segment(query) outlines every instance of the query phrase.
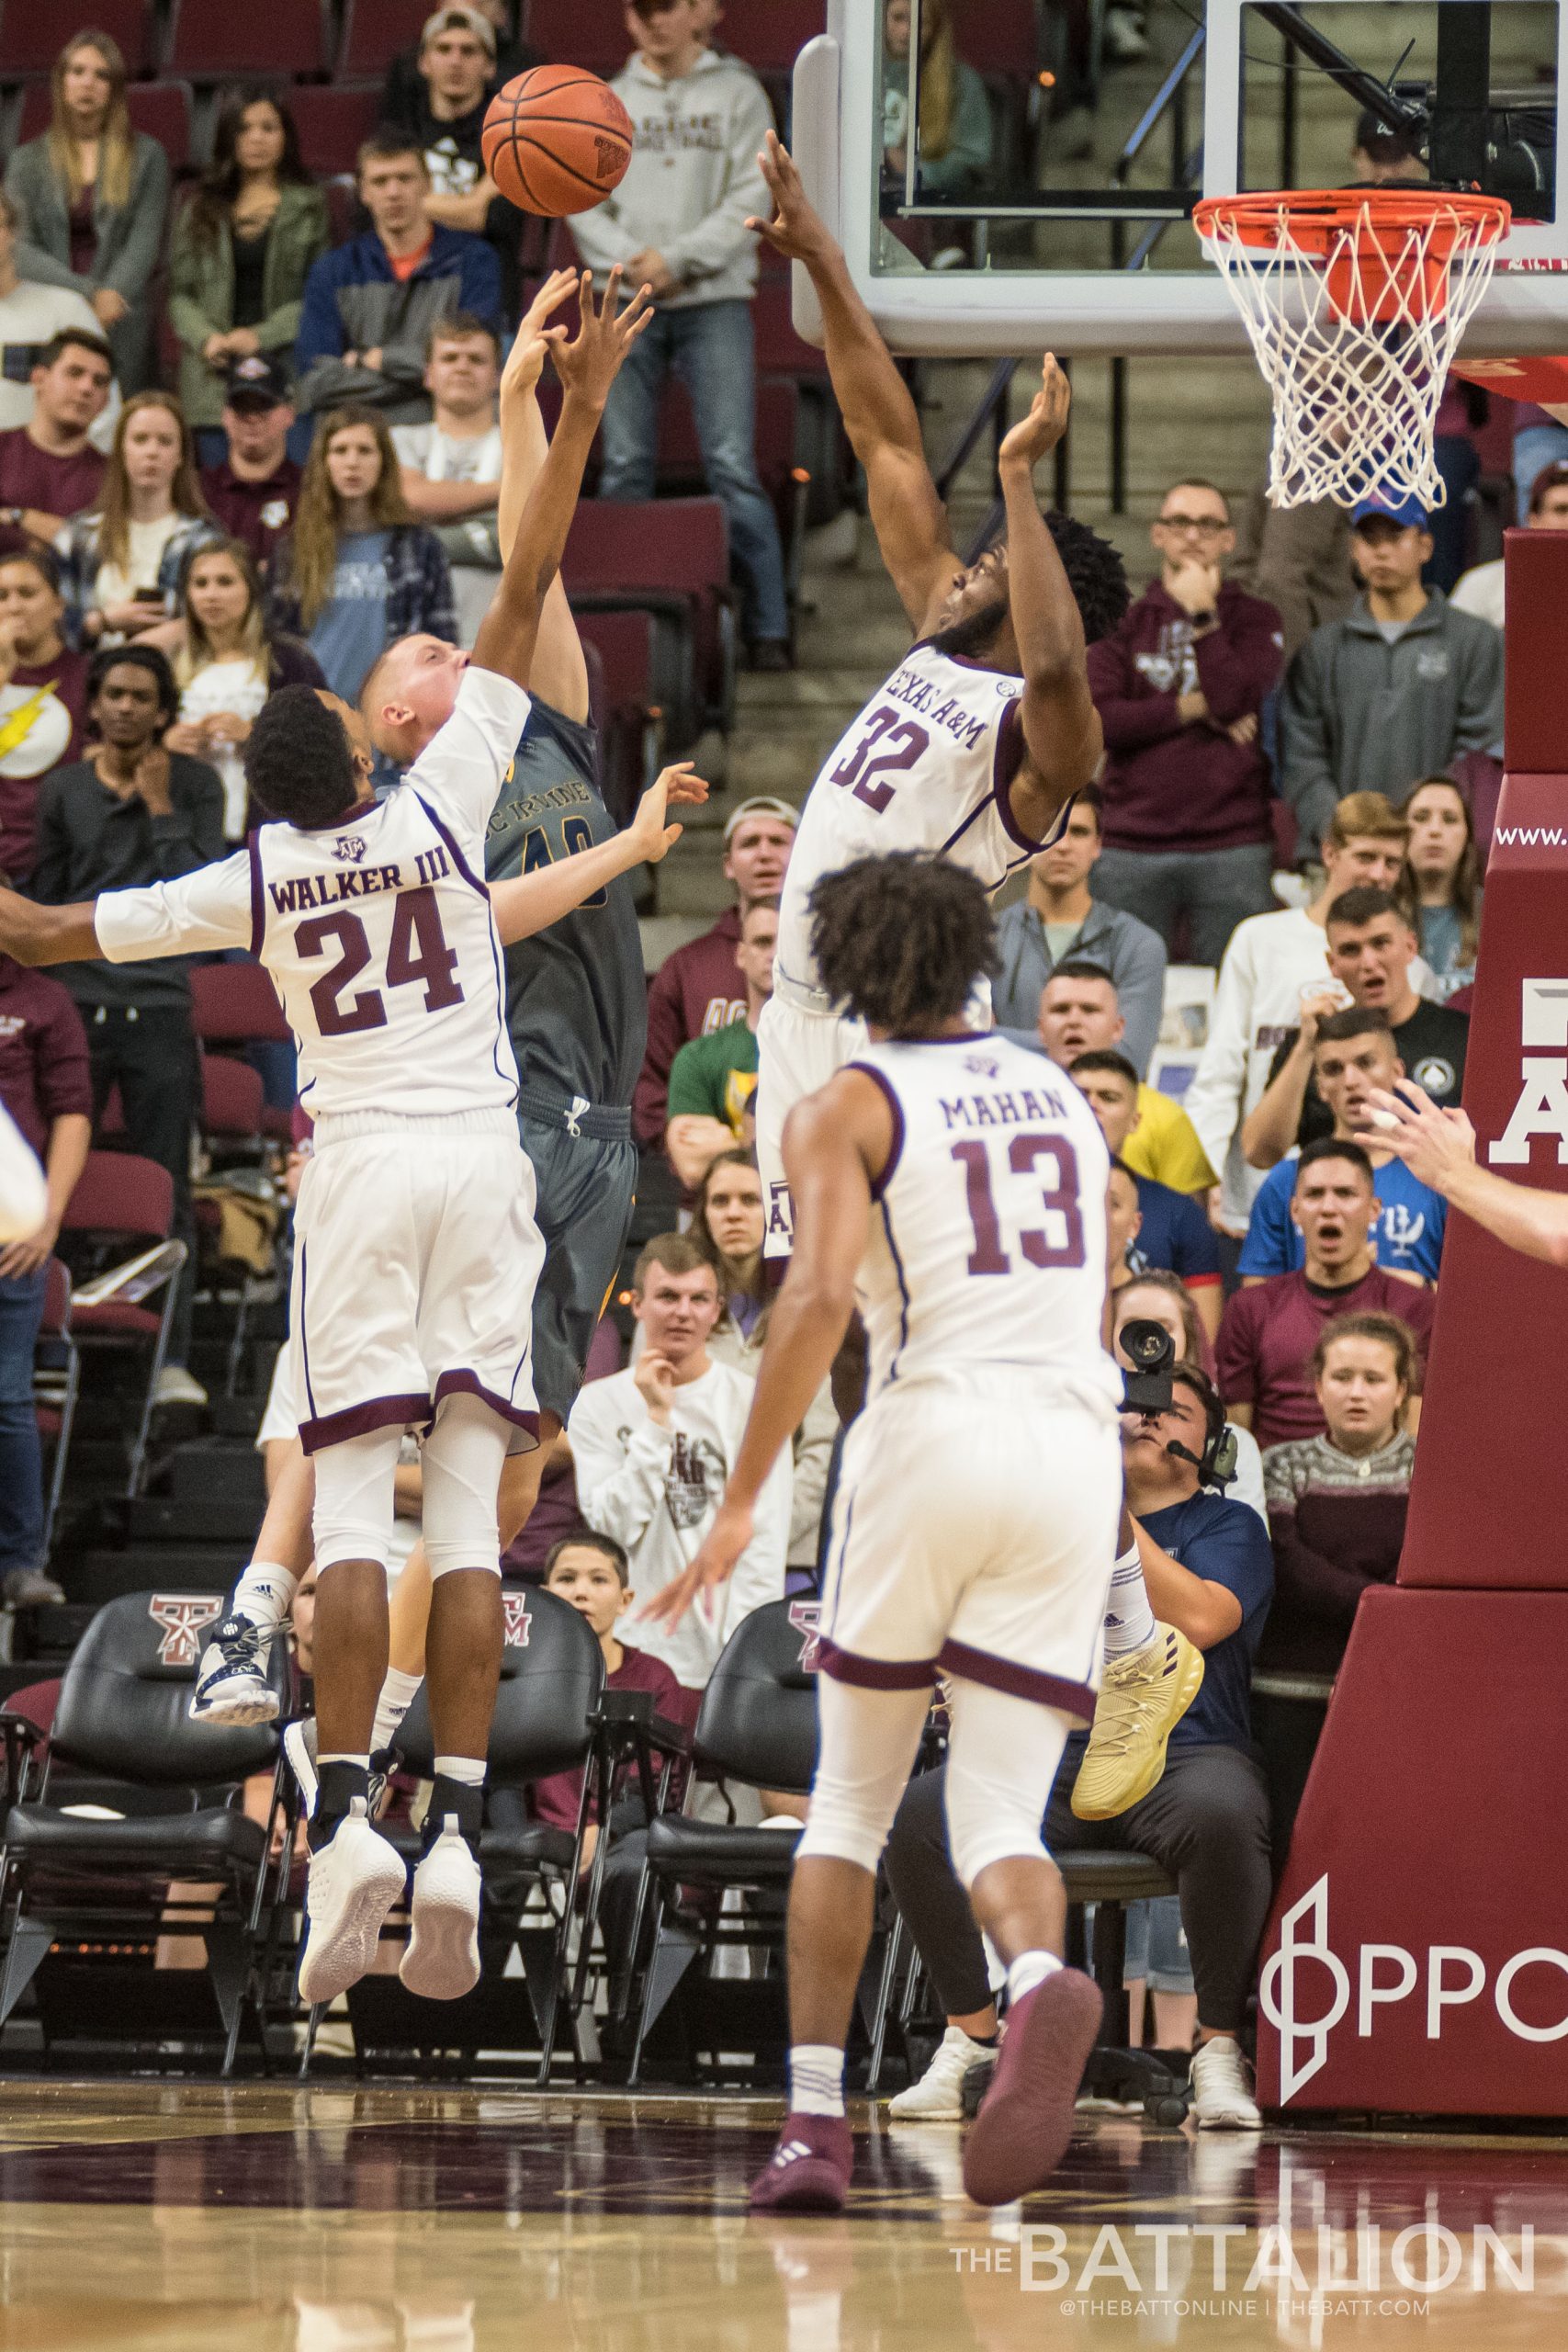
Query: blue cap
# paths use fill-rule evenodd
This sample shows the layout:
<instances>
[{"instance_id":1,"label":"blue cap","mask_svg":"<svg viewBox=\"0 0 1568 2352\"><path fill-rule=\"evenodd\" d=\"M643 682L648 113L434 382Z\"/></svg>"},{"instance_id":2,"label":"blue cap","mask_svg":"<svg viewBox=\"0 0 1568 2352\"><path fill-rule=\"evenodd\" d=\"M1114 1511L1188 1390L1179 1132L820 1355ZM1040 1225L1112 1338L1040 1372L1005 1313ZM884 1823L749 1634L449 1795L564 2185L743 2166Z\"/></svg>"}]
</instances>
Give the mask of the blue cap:
<instances>
[{"instance_id":1,"label":"blue cap","mask_svg":"<svg viewBox=\"0 0 1568 2352\"><path fill-rule=\"evenodd\" d=\"M1359 502L1352 511L1352 527L1356 526L1375 516L1382 516L1398 526L1427 530L1429 520L1427 511L1414 495L1396 502L1381 494L1373 494Z\"/></svg>"}]
</instances>

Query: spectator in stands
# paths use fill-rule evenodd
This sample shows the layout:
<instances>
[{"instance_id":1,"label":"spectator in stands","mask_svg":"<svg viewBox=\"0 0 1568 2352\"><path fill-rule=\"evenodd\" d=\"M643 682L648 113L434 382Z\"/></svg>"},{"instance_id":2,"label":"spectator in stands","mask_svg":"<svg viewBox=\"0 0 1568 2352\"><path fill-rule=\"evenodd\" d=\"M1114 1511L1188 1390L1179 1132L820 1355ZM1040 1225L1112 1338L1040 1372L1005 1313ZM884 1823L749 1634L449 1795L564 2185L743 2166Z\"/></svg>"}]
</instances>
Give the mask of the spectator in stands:
<instances>
[{"instance_id":1,"label":"spectator in stands","mask_svg":"<svg viewBox=\"0 0 1568 2352\"><path fill-rule=\"evenodd\" d=\"M1068 1071L1083 1054L1106 1052L1121 1047L1125 1029L1113 980L1103 967L1081 957L1068 957L1056 967L1040 995L1037 1036L1049 1058ZM1184 1193L1206 1193L1217 1181L1185 1112L1169 1097L1142 1082L1137 1092L1137 1119L1123 1154L1134 1171ZM1034 1040L1022 1035L1018 1042L1032 1044Z\"/></svg>"},{"instance_id":2,"label":"spectator in stands","mask_svg":"<svg viewBox=\"0 0 1568 2352\"><path fill-rule=\"evenodd\" d=\"M500 276L493 251L481 238L432 222L427 203L431 187L423 150L404 133L390 130L375 132L358 150L357 189L372 227L319 259L307 277L295 357L299 411L318 414L347 401L370 402L393 422L421 422L431 414L423 380L428 334L438 319L461 311L501 326L502 312Z\"/></svg>"},{"instance_id":3,"label":"spectator in stands","mask_svg":"<svg viewBox=\"0 0 1568 2352\"><path fill-rule=\"evenodd\" d=\"M1378 1012L1387 1020L1403 1069L1438 1102L1458 1105L1462 1094L1469 1027L1469 1016L1418 996L1409 975L1417 944L1404 908L1392 893L1364 885L1341 893L1328 910L1326 930L1330 979L1322 991L1302 997L1299 1023L1287 1031L1275 1050L1266 1091L1242 1125L1241 1148L1253 1168L1270 1169L1297 1143L1305 1144L1333 1132L1334 1119L1313 1080L1314 1053L1324 1018L1350 1000L1359 1008Z\"/></svg>"},{"instance_id":4,"label":"spectator in stands","mask_svg":"<svg viewBox=\"0 0 1568 2352\"><path fill-rule=\"evenodd\" d=\"M88 436L107 408L114 378L107 346L99 335L79 329L65 329L49 343L29 373L33 394L31 415L26 424L0 433L0 548L52 544L69 520L99 503L106 460Z\"/></svg>"},{"instance_id":5,"label":"spectator in stands","mask_svg":"<svg viewBox=\"0 0 1568 2352\"><path fill-rule=\"evenodd\" d=\"M171 243L169 318L181 345L179 392L204 467L220 464L226 446L222 421L234 362L259 356L288 361L299 333L306 277L331 243L326 199L304 165L293 117L276 94L253 86L227 97L218 118L211 163L196 194L176 217Z\"/></svg>"},{"instance_id":6,"label":"spectator in stands","mask_svg":"<svg viewBox=\"0 0 1568 2352\"><path fill-rule=\"evenodd\" d=\"M133 394L154 380L154 314L148 292L162 253L170 183L168 159L156 141L132 129L126 105L127 63L117 44L104 33L85 30L65 46L52 69L51 129L15 150L6 169L6 188L19 211L20 266L27 276L77 291L86 300L109 344L121 391Z\"/></svg>"},{"instance_id":7,"label":"spectator in stands","mask_svg":"<svg viewBox=\"0 0 1568 2352\"><path fill-rule=\"evenodd\" d=\"M1121 1340L1128 1322L1142 1319L1161 1323L1177 1345L1179 1360L1207 1371L1213 1355L1200 1322L1192 1295L1174 1272L1152 1268L1137 1275L1116 1292L1111 1317L1111 1349L1125 1370L1134 1368ZM1262 1453L1250 1431L1227 1421L1226 1427L1235 1453L1235 1476L1224 1492L1266 1517Z\"/></svg>"},{"instance_id":8,"label":"spectator in stands","mask_svg":"<svg viewBox=\"0 0 1568 2352\"><path fill-rule=\"evenodd\" d=\"M1408 836L1407 819L1379 794L1355 794L1340 803L1323 843L1325 886L1310 905L1257 917L1239 926L1223 959L1203 1052L1185 1102L1208 1158L1224 1171L1215 1221L1232 1236L1244 1236L1260 1177L1246 1161L1239 1141L1240 1127L1267 1088L1275 1048L1300 1020L1304 999L1322 992L1329 978L1325 924L1328 907L1343 891L1363 882L1392 890L1399 883Z\"/></svg>"},{"instance_id":9,"label":"spectator in stands","mask_svg":"<svg viewBox=\"0 0 1568 2352\"><path fill-rule=\"evenodd\" d=\"M715 1269L693 1239L671 1233L650 1241L638 1260L633 1281L633 1313L643 1333L643 1350L632 1368L582 1387L568 1423L581 1508L590 1525L621 1544L629 1555L632 1582L648 1599L685 1570L705 1535L737 1456L754 1383L749 1376L713 1359L706 1344L722 1311ZM728 1636L753 1608L782 1596L791 1515L791 1464L782 1453L759 1501L755 1533L715 1616L694 1610L676 1627L638 1623L645 1646L664 1660L686 1690L704 1688Z\"/></svg>"},{"instance_id":10,"label":"spectator in stands","mask_svg":"<svg viewBox=\"0 0 1568 2352\"><path fill-rule=\"evenodd\" d=\"M1190 1195L1134 1171L1140 1218L1134 1263L1141 1268L1161 1268L1176 1273L1192 1296L1209 1342L1217 1333L1222 1305L1220 1262L1216 1239L1201 1207ZM1125 1159L1125 1147L1140 1125L1140 1083L1129 1057L1112 1048L1081 1054L1068 1067L1068 1072L1093 1111L1113 1159Z\"/></svg>"},{"instance_id":11,"label":"spectator in stands","mask_svg":"<svg viewBox=\"0 0 1568 2352\"><path fill-rule=\"evenodd\" d=\"M211 767L165 748L164 739L177 714L177 692L167 661L157 648L134 644L99 650L88 673L87 709L98 739L81 761L49 776L39 796L33 897L46 903L78 903L117 888L146 887L192 872L223 854L223 787ZM197 1101L197 1074L186 965L179 956L124 965L98 961L60 967L88 1030L96 1122L118 1084L129 1147L168 1170L175 1191L174 1233L192 1252L182 1280L159 1396L163 1402L205 1403L205 1393L187 1370L195 1236L190 1205L190 1159Z\"/></svg>"},{"instance_id":12,"label":"spectator in stands","mask_svg":"<svg viewBox=\"0 0 1568 2352\"><path fill-rule=\"evenodd\" d=\"M79 757L88 666L86 658L68 649L63 635L64 606L57 561L46 548L34 547L24 552L0 556L0 866L17 886L25 883L33 867L37 797L42 780L49 772Z\"/></svg>"},{"instance_id":13,"label":"spectator in stands","mask_svg":"<svg viewBox=\"0 0 1568 2352\"><path fill-rule=\"evenodd\" d=\"M1226 1306L1216 1350L1218 1378L1232 1419L1251 1430L1262 1448L1315 1433L1325 1425L1309 1371L1323 1325L1337 1315L1371 1311L1394 1315L1410 1324L1425 1354L1434 1315L1434 1296L1375 1264L1371 1238L1375 1212L1374 1173L1369 1157L1359 1144L1327 1138L1307 1146L1296 1163L1292 1214L1303 1239L1302 1269L1238 1290Z\"/></svg>"},{"instance_id":14,"label":"spectator in stands","mask_svg":"<svg viewBox=\"0 0 1568 2352\"><path fill-rule=\"evenodd\" d=\"M1406 807L1410 833L1402 891L1417 914L1421 958L1433 977L1424 991L1440 1004L1473 982L1483 907L1482 867L1470 801L1451 778L1429 777L1417 786Z\"/></svg>"},{"instance_id":15,"label":"spectator in stands","mask_svg":"<svg viewBox=\"0 0 1568 2352\"><path fill-rule=\"evenodd\" d=\"M244 841L247 831L248 797L241 754L260 709L272 690L289 684L325 684L324 673L312 653L297 639L267 635L263 585L250 552L241 540L220 540L192 552L182 578L177 640L172 651L173 671L180 694L178 722L165 736L166 749L209 763L220 776L224 793L224 834L231 844Z\"/></svg>"},{"instance_id":16,"label":"spectator in stands","mask_svg":"<svg viewBox=\"0 0 1568 2352\"><path fill-rule=\"evenodd\" d=\"M226 456L201 471L201 486L213 516L231 537L243 540L263 576L270 576L276 550L291 527L302 478L302 468L290 454L289 441L296 422L287 368L280 360L259 353L234 360L229 367L221 420Z\"/></svg>"},{"instance_id":17,"label":"spectator in stands","mask_svg":"<svg viewBox=\"0 0 1568 2352\"><path fill-rule=\"evenodd\" d=\"M961 194L975 187L991 170L994 139L990 102L982 76L958 57L948 0L923 0L921 14L921 54L918 80L919 119L918 146L919 184L923 195ZM908 62L911 28L910 0L886 0L883 13L882 102L884 168L902 186L905 180L910 114Z\"/></svg>"},{"instance_id":18,"label":"spectator in stands","mask_svg":"<svg viewBox=\"0 0 1568 2352\"><path fill-rule=\"evenodd\" d=\"M1366 1151L1373 1170L1375 1193L1374 1255L1380 1266L1421 1284L1437 1282L1446 1228L1446 1203L1411 1173L1367 1125L1372 1089L1390 1090L1405 1070L1385 1012L1354 1006L1312 1021L1312 1066L1317 1094L1331 1116L1334 1139L1358 1142ZM1304 1253L1302 1237L1290 1214L1295 1170L1290 1159L1283 1159L1269 1172L1256 1198L1238 1267L1244 1280L1258 1280L1300 1268Z\"/></svg>"},{"instance_id":19,"label":"spectator in stands","mask_svg":"<svg viewBox=\"0 0 1568 2352\"><path fill-rule=\"evenodd\" d=\"M384 417L376 411L355 402L323 416L305 469L292 533L278 552L269 593L269 616L276 631L306 639L333 690L353 704L371 667L389 642L417 631L456 642L457 629L447 560L433 532L412 522L400 489L397 458Z\"/></svg>"},{"instance_id":20,"label":"spectator in stands","mask_svg":"<svg viewBox=\"0 0 1568 2352\"><path fill-rule=\"evenodd\" d=\"M798 811L787 801L764 794L745 798L730 813L725 824L723 875L735 889L738 903L704 933L670 954L654 977L649 994L648 1046L633 1103L633 1130L644 1146L662 1145L668 1117L668 1083L675 1055L684 1042L744 1019L748 989L737 957L742 918L753 904L777 906L795 837Z\"/></svg>"},{"instance_id":21,"label":"spectator in stands","mask_svg":"<svg viewBox=\"0 0 1568 2352\"><path fill-rule=\"evenodd\" d=\"M716 1269L723 1310L743 1339L749 1340L760 1323L769 1297L762 1251L764 1216L760 1175L751 1150L730 1147L716 1157L696 1186L690 1236Z\"/></svg>"},{"instance_id":22,"label":"spectator in stands","mask_svg":"<svg viewBox=\"0 0 1568 2352\"><path fill-rule=\"evenodd\" d=\"M423 42L398 52L389 64L381 94L380 119L406 128L428 97L428 85L422 69ZM488 23L494 39L493 83L499 86L543 60L527 43L513 39L510 0L472 0L468 13L477 14ZM436 16L447 15L446 9L437 9Z\"/></svg>"},{"instance_id":23,"label":"spectator in stands","mask_svg":"<svg viewBox=\"0 0 1568 2352\"><path fill-rule=\"evenodd\" d=\"M1505 627L1505 562L1502 557L1470 569L1459 579L1450 600L1452 608L1485 621L1500 632ZM1537 474L1529 492L1528 513L1520 518L1529 529L1568 530L1568 459L1548 464Z\"/></svg>"},{"instance_id":24,"label":"spectator in stands","mask_svg":"<svg viewBox=\"0 0 1568 2352\"><path fill-rule=\"evenodd\" d=\"M26 426L35 413L36 397L31 372L55 338L68 330L103 343L102 328L87 302L73 290L22 277L17 264L18 209L8 195L0 190L0 431L10 433ZM118 391L111 383L109 404L90 435L96 447L106 447L118 410Z\"/></svg>"},{"instance_id":25,"label":"spectator in stands","mask_svg":"<svg viewBox=\"0 0 1568 2352\"><path fill-rule=\"evenodd\" d=\"M1200 2125L1255 2128L1260 2121L1239 2044L1272 1888L1268 1790L1252 1746L1249 1717L1250 1672L1272 1593L1273 1569L1267 1533L1253 1510L1201 1489L1196 1460L1223 1424L1223 1408L1203 1372L1185 1363L1176 1367L1171 1410L1123 1419L1125 1498L1122 1544L1138 1543L1151 1611L1205 1651L1205 1675L1197 1697L1171 1733L1163 1775L1149 1794L1111 1820L1079 1821L1069 1804L1086 1743L1082 1732L1071 1735L1041 1833L1051 1853L1119 1847L1151 1855L1176 1878L1198 1994L1199 2045L1192 2064L1193 2113ZM885 1858L889 1884L948 2018L948 2033L927 2076L894 2105L912 2118L961 2117L963 2075L995 2053L998 2027L981 1939L948 1855L943 1814L943 1769L913 1779L897 1811Z\"/></svg>"},{"instance_id":26,"label":"spectator in stands","mask_svg":"<svg viewBox=\"0 0 1568 2352\"><path fill-rule=\"evenodd\" d=\"M1272 1447L1264 1454L1264 1478L1276 1566L1276 1599L1264 1643L1263 1662L1280 1671L1333 1674L1340 1663L1360 1596L1371 1584L1393 1584L1404 1543L1416 1440L1405 1425L1406 1405L1419 1385L1419 1355L1415 1334L1395 1314L1365 1312L1337 1316L1323 1326L1311 1365L1322 1431Z\"/></svg>"},{"instance_id":27,"label":"spectator in stands","mask_svg":"<svg viewBox=\"0 0 1568 2352\"><path fill-rule=\"evenodd\" d=\"M47 1272L62 1218L91 1148L93 1097L86 1041L76 1008L62 982L0 955L0 1102L45 1167L48 1204L45 1221L35 1232L0 1250L0 1603L9 1609L64 1600L63 1591L44 1571L44 1506L40 1450L33 1392L34 1353L45 1301Z\"/></svg>"},{"instance_id":28,"label":"spectator in stands","mask_svg":"<svg viewBox=\"0 0 1568 2352\"><path fill-rule=\"evenodd\" d=\"M483 236L495 251L507 315L515 316L519 308L518 249L525 216L499 194L485 166L480 138L489 102L502 80L525 68L513 63L506 75L497 75L497 26L484 11L473 6L438 6L424 23L411 80L389 74L383 122L413 139L422 150L430 179L428 215L438 225Z\"/></svg>"},{"instance_id":29,"label":"spectator in stands","mask_svg":"<svg viewBox=\"0 0 1568 2352\"><path fill-rule=\"evenodd\" d=\"M1133 1260L1142 1221L1136 1178L1122 1159L1116 1158L1111 1162L1107 1195L1108 1256L1108 1284L1111 1302L1115 1300L1122 1288L1134 1280L1137 1270ZM1111 1308L1109 1304L1105 1315L1108 1329Z\"/></svg>"},{"instance_id":30,"label":"spectator in stands","mask_svg":"<svg viewBox=\"0 0 1568 2352\"><path fill-rule=\"evenodd\" d=\"M1236 541L1224 493L1207 481L1187 479L1168 490L1151 534L1162 573L1088 655L1090 686L1104 730L1107 756L1101 785L1106 847L1098 870L1101 896L1156 929L1172 955L1184 922L1189 961L1217 966L1236 922L1269 908L1273 846L1269 765L1259 741L1259 712L1280 680L1282 638L1276 609L1225 580L1223 568Z\"/></svg>"},{"instance_id":31,"label":"spectator in stands","mask_svg":"<svg viewBox=\"0 0 1568 2352\"><path fill-rule=\"evenodd\" d=\"M743 1018L689 1041L678 1051L671 1069L665 1150L684 1189L694 1190L716 1157L736 1144L750 1145L754 1132L753 1102L758 1071L757 1023L773 990L773 958L778 929L777 908L761 901L746 910L736 956L748 993Z\"/></svg>"},{"instance_id":32,"label":"spectator in stands","mask_svg":"<svg viewBox=\"0 0 1568 2352\"><path fill-rule=\"evenodd\" d=\"M78 516L68 526L62 543L62 574L71 628L77 641L87 647L129 639L164 622L172 615L184 562L196 546L220 535L207 509L195 468L191 436L177 401L163 391L145 391L127 401L120 413L97 511Z\"/></svg>"},{"instance_id":33,"label":"spectator in stands","mask_svg":"<svg viewBox=\"0 0 1568 2352\"><path fill-rule=\"evenodd\" d=\"M1496 632L1470 614L1452 610L1438 589L1427 590L1420 576L1432 547L1425 512L1413 499L1395 506L1372 497L1353 510L1353 548L1366 588L1348 617L1317 629L1291 663L1283 696L1281 792L1295 808L1303 852L1319 843L1341 798L1353 792L1378 789L1402 808L1418 780L1444 768L1461 752L1491 750L1502 735L1502 648Z\"/></svg>"},{"instance_id":34,"label":"spectator in stands","mask_svg":"<svg viewBox=\"0 0 1568 2352\"><path fill-rule=\"evenodd\" d=\"M1287 665L1316 628L1346 616L1354 605L1359 585L1352 567L1349 517L1344 509L1329 498L1286 509L1272 507L1262 482L1236 507L1237 548L1228 572L1234 582L1274 605L1280 617L1282 660Z\"/></svg>"},{"instance_id":35,"label":"spectator in stands","mask_svg":"<svg viewBox=\"0 0 1568 2352\"><path fill-rule=\"evenodd\" d=\"M1100 796L1092 785L1077 793L1065 826L1052 845L1031 860L1028 895L1004 910L996 924L998 971L992 983L993 1010L998 1026L1032 1027L1044 984L1059 961L1070 956L1095 962L1111 973L1125 1023L1124 1050L1142 1078L1157 1041L1162 1011L1167 951L1158 933L1137 918L1092 897L1089 878L1101 854Z\"/></svg>"},{"instance_id":36,"label":"spectator in stands","mask_svg":"<svg viewBox=\"0 0 1568 2352\"><path fill-rule=\"evenodd\" d=\"M492 327L481 320L458 313L432 328L424 379L433 405L433 421L424 424L400 424L391 429L405 501L413 518L435 531L451 568L461 643L471 647L494 592L501 559L497 526L502 469L502 442L495 404L501 369L499 340Z\"/></svg>"},{"instance_id":37,"label":"spectator in stands","mask_svg":"<svg viewBox=\"0 0 1568 2352\"><path fill-rule=\"evenodd\" d=\"M756 157L773 117L761 83L740 61L705 46L705 18L697 0L630 0L626 22L638 48L612 85L632 117L637 139L626 172L612 198L569 224L582 259L602 288L612 265L623 264L627 288L649 282L657 304L653 323L632 349L605 404L600 495L612 499L646 500L654 492L660 395L665 375L675 372L690 390L706 480L728 516L732 551L743 587L743 625L754 667L788 668L790 626L777 518L757 474L753 445L754 353L750 309L758 277L757 240L745 225L749 215L768 215L769 198Z\"/></svg>"}]
</instances>

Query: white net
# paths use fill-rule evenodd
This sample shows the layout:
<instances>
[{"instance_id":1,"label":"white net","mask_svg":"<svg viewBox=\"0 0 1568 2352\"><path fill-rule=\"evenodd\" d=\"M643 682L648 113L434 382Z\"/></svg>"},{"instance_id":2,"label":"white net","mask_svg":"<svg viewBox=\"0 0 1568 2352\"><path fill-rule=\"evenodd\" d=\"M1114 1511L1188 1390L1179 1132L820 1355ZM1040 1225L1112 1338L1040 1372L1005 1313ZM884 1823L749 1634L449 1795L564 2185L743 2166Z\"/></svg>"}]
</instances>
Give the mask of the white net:
<instances>
[{"instance_id":1,"label":"white net","mask_svg":"<svg viewBox=\"0 0 1568 2352\"><path fill-rule=\"evenodd\" d=\"M1355 209L1333 198L1339 219L1303 211L1310 198L1246 198L1244 219L1224 199L1212 199L1198 209L1197 222L1208 254L1224 276L1273 398L1273 431L1268 493L1271 504L1285 509L1328 498L1347 508L1377 492L1394 503L1412 496L1429 509L1442 505L1446 492L1434 463L1434 427L1448 370L1491 276L1495 252L1509 218L1507 206L1434 200L1414 220L1391 222L1364 201Z\"/></svg>"}]
</instances>

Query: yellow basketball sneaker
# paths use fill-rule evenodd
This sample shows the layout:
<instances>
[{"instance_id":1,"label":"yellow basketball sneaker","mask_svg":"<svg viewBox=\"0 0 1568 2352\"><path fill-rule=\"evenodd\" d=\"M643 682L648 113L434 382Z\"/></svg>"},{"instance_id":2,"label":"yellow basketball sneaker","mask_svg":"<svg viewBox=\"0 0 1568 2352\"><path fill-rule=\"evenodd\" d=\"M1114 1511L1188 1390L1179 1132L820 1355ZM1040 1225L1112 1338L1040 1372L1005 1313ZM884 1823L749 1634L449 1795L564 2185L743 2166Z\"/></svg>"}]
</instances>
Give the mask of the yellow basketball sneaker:
<instances>
[{"instance_id":1,"label":"yellow basketball sneaker","mask_svg":"<svg viewBox=\"0 0 1568 2352\"><path fill-rule=\"evenodd\" d=\"M1087 1748L1070 1799L1073 1815L1084 1820L1109 1819L1122 1813L1150 1792L1163 1774L1169 1733L1198 1694L1204 1674L1203 1656L1188 1638L1171 1627L1157 1623L1154 1640L1106 1667Z\"/></svg>"}]
</instances>

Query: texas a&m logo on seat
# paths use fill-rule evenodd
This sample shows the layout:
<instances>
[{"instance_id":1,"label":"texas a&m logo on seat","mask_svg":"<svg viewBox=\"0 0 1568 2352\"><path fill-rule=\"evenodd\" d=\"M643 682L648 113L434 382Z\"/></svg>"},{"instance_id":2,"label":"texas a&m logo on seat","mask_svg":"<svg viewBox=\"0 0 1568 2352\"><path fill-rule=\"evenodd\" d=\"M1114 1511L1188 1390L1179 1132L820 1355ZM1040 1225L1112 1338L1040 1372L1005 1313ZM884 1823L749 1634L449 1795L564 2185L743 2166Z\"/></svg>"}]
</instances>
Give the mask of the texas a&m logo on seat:
<instances>
[{"instance_id":1,"label":"texas a&m logo on seat","mask_svg":"<svg viewBox=\"0 0 1568 2352\"><path fill-rule=\"evenodd\" d=\"M530 1613L525 1594L518 1592L503 1592L504 1645L520 1648L529 1647Z\"/></svg>"},{"instance_id":2,"label":"texas a&m logo on seat","mask_svg":"<svg viewBox=\"0 0 1568 2352\"><path fill-rule=\"evenodd\" d=\"M791 1603L788 1613L790 1624L804 1636L797 1668L801 1672L813 1673L818 1671L820 1645L819 1625L821 1604L819 1600L796 1600Z\"/></svg>"},{"instance_id":3,"label":"texas a&m logo on seat","mask_svg":"<svg viewBox=\"0 0 1568 2352\"><path fill-rule=\"evenodd\" d=\"M221 1615L221 1597L154 1594L149 1597L149 1617L164 1629L158 1654L160 1663L177 1668L195 1668L200 1653L199 1632Z\"/></svg>"}]
</instances>

